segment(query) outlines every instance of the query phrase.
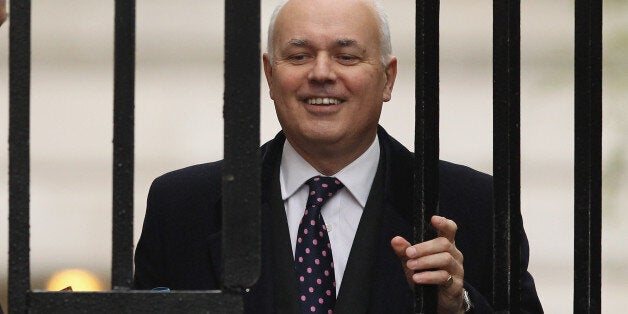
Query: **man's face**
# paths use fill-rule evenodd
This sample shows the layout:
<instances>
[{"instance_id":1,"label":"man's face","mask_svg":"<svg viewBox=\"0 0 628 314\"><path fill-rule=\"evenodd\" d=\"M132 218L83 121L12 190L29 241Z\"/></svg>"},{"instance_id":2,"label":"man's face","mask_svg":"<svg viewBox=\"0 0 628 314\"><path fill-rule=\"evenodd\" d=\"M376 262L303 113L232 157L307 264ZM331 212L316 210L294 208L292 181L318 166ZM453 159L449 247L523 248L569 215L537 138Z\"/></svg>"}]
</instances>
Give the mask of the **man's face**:
<instances>
[{"instance_id":1,"label":"man's face","mask_svg":"<svg viewBox=\"0 0 628 314\"><path fill-rule=\"evenodd\" d=\"M294 0L287 3L277 17L273 41L273 60L271 65L268 54L264 56L264 68L277 115L287 138L298 151L313 148L364 150L370 145L375 135L383 102L390 99L396 72L396 59L392 58L386 67L381 63L380 40L377 15L370 6L361 1L351 0Z\"/></svg>"}]
</instances>

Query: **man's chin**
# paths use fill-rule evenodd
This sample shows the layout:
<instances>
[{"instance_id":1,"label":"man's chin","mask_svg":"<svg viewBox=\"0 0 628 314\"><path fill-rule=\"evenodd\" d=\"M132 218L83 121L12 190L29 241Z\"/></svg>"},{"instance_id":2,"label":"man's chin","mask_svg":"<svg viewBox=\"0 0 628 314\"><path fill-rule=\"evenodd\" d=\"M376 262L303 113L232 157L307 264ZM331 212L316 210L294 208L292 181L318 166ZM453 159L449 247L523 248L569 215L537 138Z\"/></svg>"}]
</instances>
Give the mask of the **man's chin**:
<instances>
[{"instance_id":1,"label":"man's chin","mask_svg":"<svg viewBox=\"0 0 628 314\"><path fill-rule=\"evenodd\" d=\"M330 130L314 129L316 130L309 130L305 132L301 132L295 136L291 136L290 134L286 134L287 139L292 139L291 142L296 141L298 145L308 150L314 148L318 149L328 147L332 147L342 142L343 135L338 132L334 132Z\"/></svg>"},{"instance_id":2,"label":"man's chin","mask_svg":"<svg viewBox=\"0 0 628 314\"><path fill-rule=\"evenodd\" d=\"M337 128L338 127L337 123L322 123L314 126L308 129L304 134L307 140L317 143L323 144L327 144L331 145L340 142L342 139L347 137L345 131L341 129Z\"/></svg>"},{"instance_id":3,"label":"man's chin","mask_svg":"<svg viewBox=\"0 0 628 314\"><path fill-rule=\"evenodd\" d=\"M313 134L305 138L305 142L310 143L313 145L319 146L333 146L341 142L342 138L343 137L333 134Z\"/></svg>"}]
</instances>

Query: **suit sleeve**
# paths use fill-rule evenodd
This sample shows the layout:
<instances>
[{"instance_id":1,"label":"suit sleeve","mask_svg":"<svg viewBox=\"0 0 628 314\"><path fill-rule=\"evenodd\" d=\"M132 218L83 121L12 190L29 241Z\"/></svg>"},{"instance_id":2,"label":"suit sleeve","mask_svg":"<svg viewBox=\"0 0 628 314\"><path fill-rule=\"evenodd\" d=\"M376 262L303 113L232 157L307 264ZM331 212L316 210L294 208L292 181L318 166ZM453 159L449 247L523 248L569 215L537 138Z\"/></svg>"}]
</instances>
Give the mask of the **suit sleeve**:
<instances>
[{"instance_id":1,"label":"suit sleeve","mask_svg":"<svg viewBox=\"0 0 628 314\"><path fill-rule=\"evenodd\" d=\"M521 275L520 279L521 289L521 294L520 313L544 313L543 309L537 294L533 277L531 275L527 270L529 258L529 246L526 234L521 226L521 267L520 271ZM465 282L463 287L467 290L470 299L473 304L473 308L469 313L492 313L495 311L490 304L489 295L485 296L483 295L470 284Z\"/></svg>"},{"instance_id":2,"label":"suit sleeve","mask_svg":"<svg viewBox=\"0 0 628 314\"><path fill-rule=\"evenodd\" d=\"M135 289L150 289L160 286L168 286L165 276L165 271L164 262L162 256L162 243L160 228L159 206L160 202L156 199L159 194L156 182L153 182L149 191L147 203L147 208L141 235L137 247L135 254L135 269L133 287Z\"/></svg>"},{"instance_id":3,"label":"suit sleeve","mask_svg":"<svg viewBox=\"0 0 628 314\"><path fill-rule=\"evenodd\" d=\"M207 290L220 288L221 224L221 163L209 163L184 168L162 175L153 182L148 195L147 208L142 231L135 254L135 271L133 287L137 289L151 289L157 287L167 287L174 290Z\"/></svg>"},{"instance_id":4,"label":"suit sleeve","mask_svg":"<svg viewBox=\"0 0 628 314\"><path fill-rule=\"evenodd\" d=\"M441 162L440 173L441 177L440 196L441 214L455 221L459 227L456 236L456 245L464 255L465 281L464 285L474 306L473 313L492 313L492 292L493 228L493 177L466 167L445 162ZM520 226L520 266L518 274L520 274L521 298L520 305L522 313L544 313L536 292L534 281L528 270L529 252L529 244L523 227L521 214L512 217Z\"/></svg>"}]
</instances>

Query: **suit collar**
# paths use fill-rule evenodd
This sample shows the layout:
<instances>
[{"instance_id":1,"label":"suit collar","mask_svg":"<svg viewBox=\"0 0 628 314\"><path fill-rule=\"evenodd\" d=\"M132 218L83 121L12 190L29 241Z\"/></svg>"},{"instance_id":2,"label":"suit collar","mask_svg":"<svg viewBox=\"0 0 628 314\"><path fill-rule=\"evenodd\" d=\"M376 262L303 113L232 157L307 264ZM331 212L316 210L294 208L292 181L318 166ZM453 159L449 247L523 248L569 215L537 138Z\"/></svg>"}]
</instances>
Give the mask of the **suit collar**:
<instances>
[{"instance_id":1,"label":"suit collar","mask_svg":"<svg viewBox=\"0 0 628 314\"><path fill-rule=\"evenodd\" d=\"M375 140L364 153L337 173L332 175L341 181L345 185L345 190L352 194L363 209L365 207L369 195L371 184L375 176L380 158L380 144L377 136L375 136ZM322 175L301 156L296 151L291 145L289 141L285 141L283 146L280 165L280 178L282 199L285 200L292 196L310 178L317 175Z\"/></svg>"}]
</instances>

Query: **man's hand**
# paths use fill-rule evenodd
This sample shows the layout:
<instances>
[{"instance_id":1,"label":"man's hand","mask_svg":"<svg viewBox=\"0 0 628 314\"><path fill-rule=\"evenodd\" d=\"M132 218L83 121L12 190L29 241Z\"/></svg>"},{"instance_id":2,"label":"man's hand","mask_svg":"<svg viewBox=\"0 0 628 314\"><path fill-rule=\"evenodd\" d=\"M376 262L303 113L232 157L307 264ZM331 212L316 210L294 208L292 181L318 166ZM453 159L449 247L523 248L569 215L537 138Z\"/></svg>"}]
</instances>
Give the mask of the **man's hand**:
<instances>
[{"instance_id":1,"label":"man's hand","mask_svg":"<svg viewBox=\"0 0 628 314\"><path fill-rule=\"evenodd\" d=\"M455 235L458 227L455 222L440 216L432 216L431 223L439 233L437 238L417 244L411 246L407 240L399 236L392 239L391 244L393 249L402 262L409 283L412 288L414 284L434 284L439 285L438 313L464 313L463 302L463 283L464 279L463 254L455 247Z\"/></svg>"},{"instance_id":2,"label":"man's hand","mask_svg":"<svg viewBox=\"0 0 628 314\"><path fill-rule=\"evenodd\" d=\"M6 7L6 0L0 0L0 25L2 25L6 19L7 18Z\"/></svg>"}]
</instances>

